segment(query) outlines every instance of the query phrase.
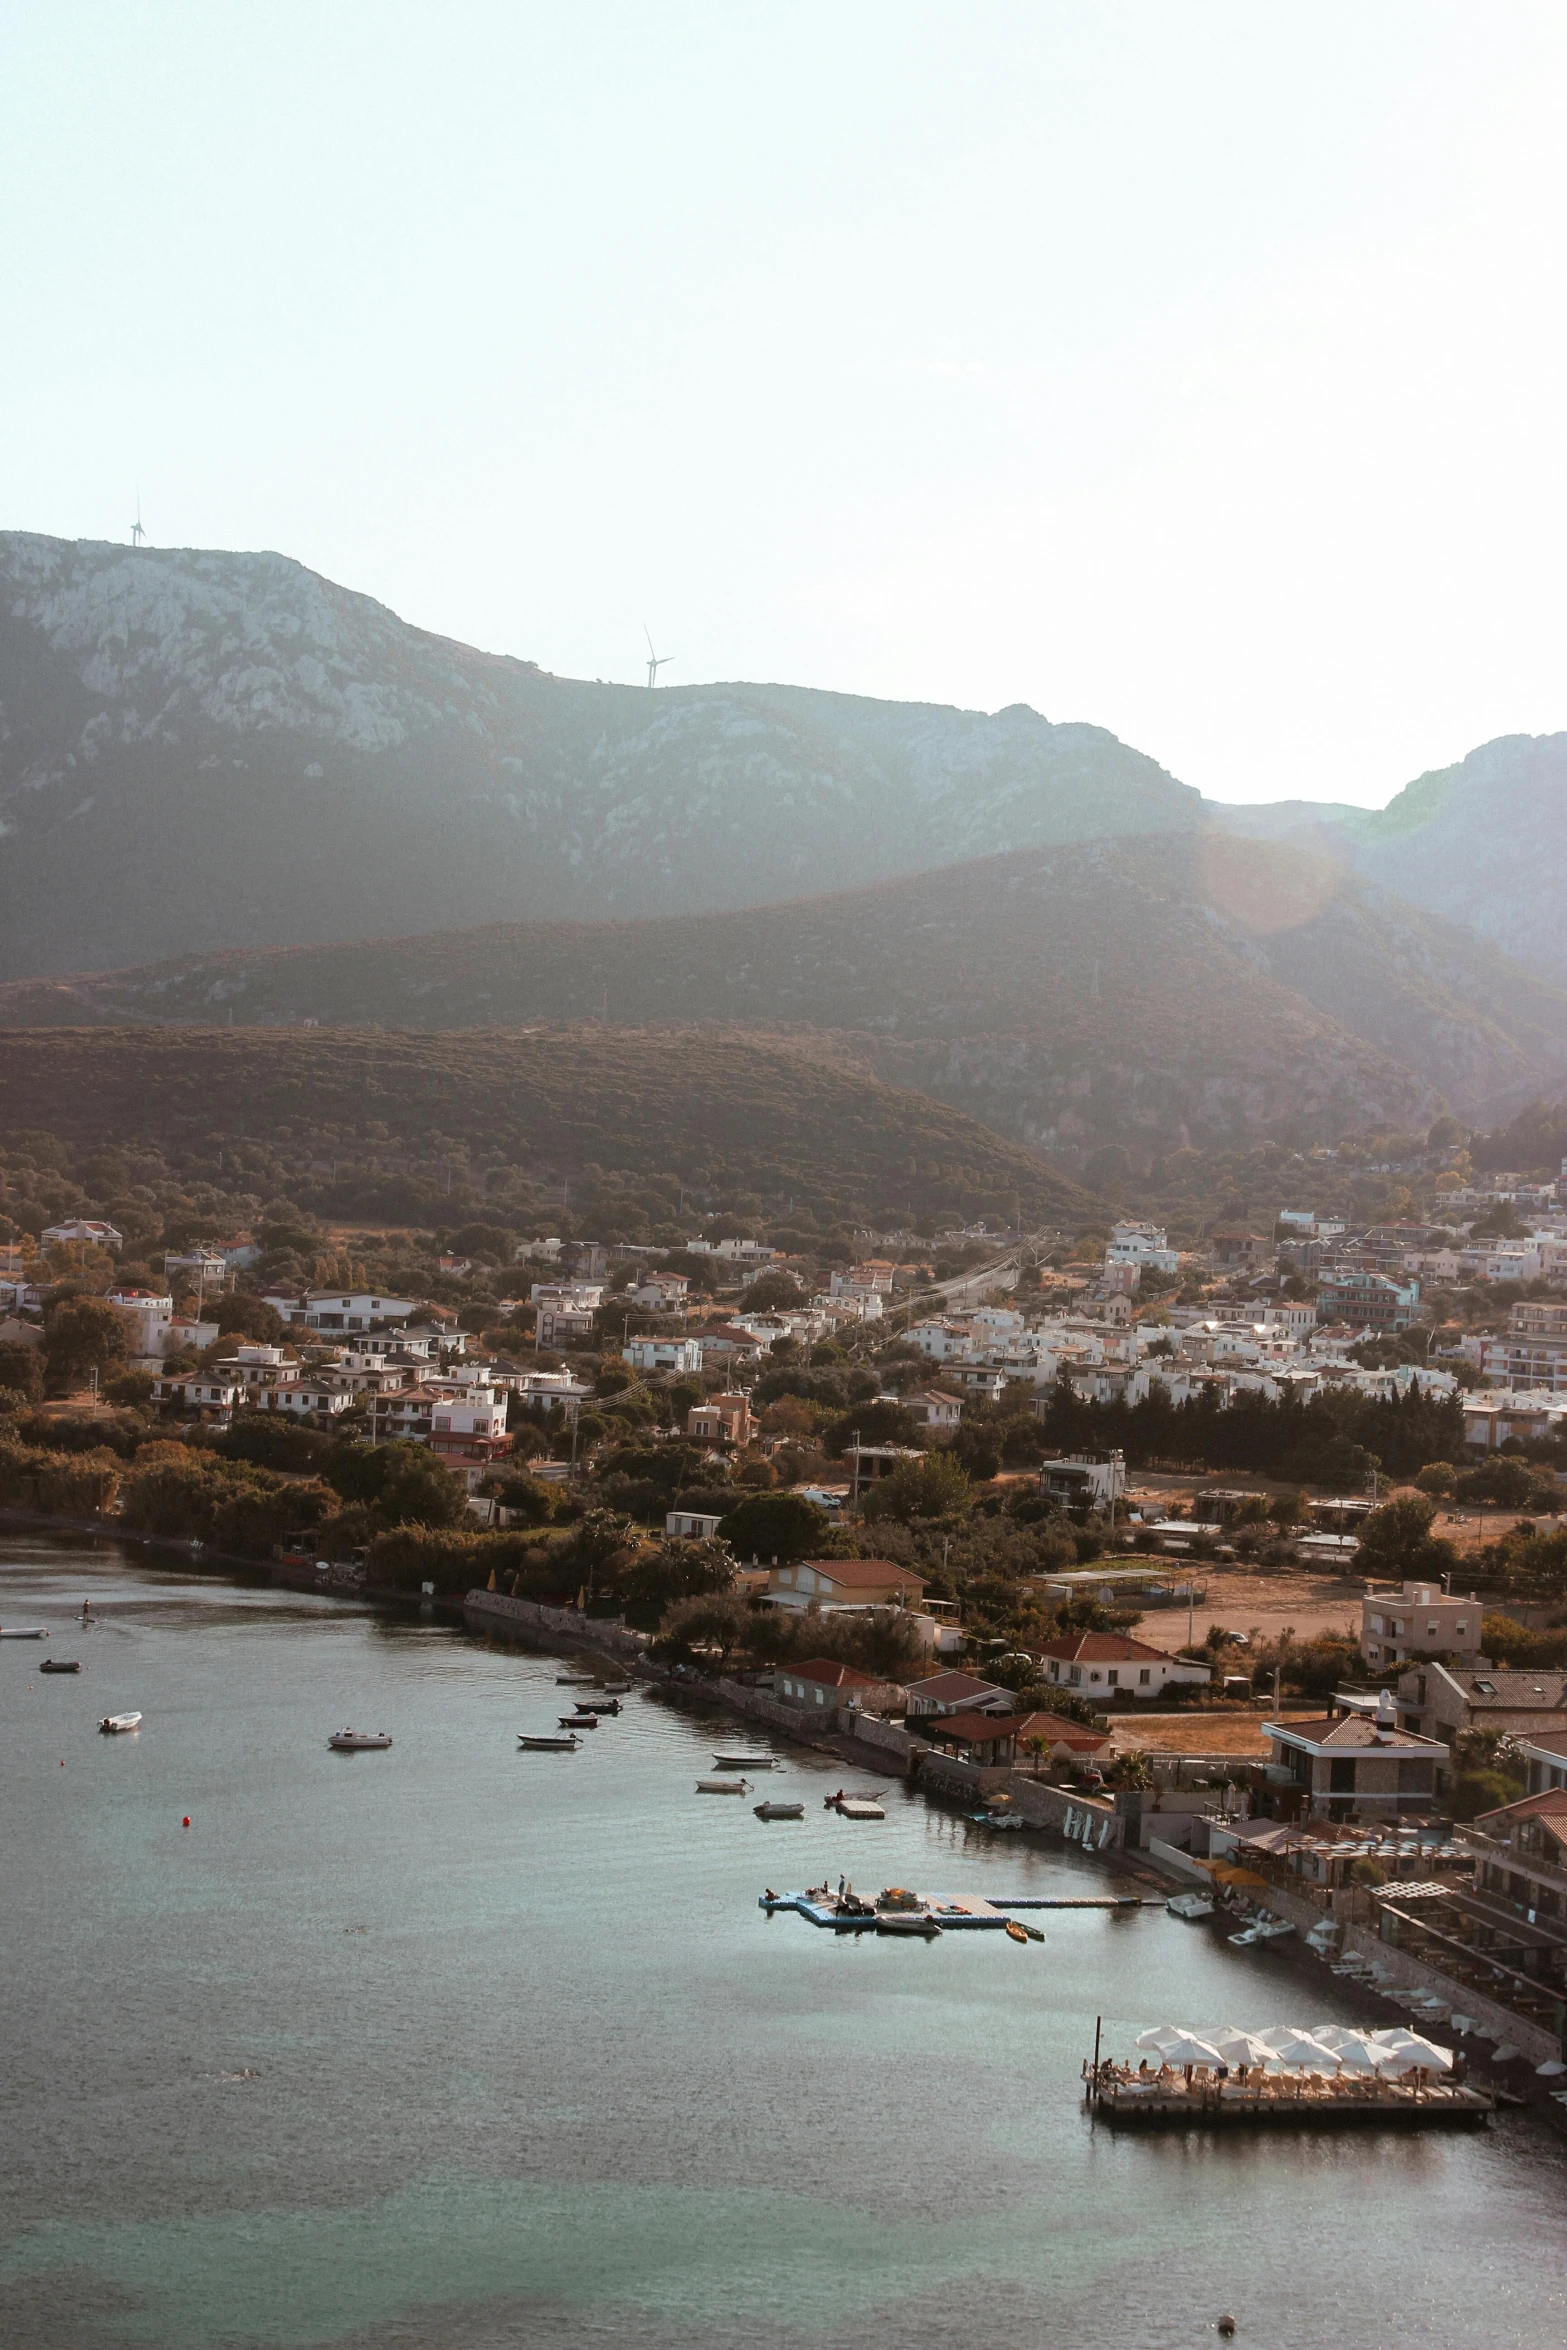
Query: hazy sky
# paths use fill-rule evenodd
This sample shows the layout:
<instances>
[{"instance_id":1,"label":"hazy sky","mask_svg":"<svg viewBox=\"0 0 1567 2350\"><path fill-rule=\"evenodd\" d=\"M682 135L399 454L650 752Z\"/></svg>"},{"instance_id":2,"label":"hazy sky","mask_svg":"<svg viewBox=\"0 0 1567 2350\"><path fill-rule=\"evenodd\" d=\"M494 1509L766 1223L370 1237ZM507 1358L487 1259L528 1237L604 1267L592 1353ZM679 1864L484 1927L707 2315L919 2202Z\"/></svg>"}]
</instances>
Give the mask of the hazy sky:
<instances>
[{"instance_id":1,"label":"hazy sky","mask_svg":"<svg viewBox=\"0 0 1567 2350\"><path fill-rule=\"evenodd\" d=\"M261 6L2 0L0 26L0 523L73 536L126 536L137 490L155 543L281 549L431 628L581 676L641 677L643 618L676 659L665 679L764 678L1102 722L1216 797L1385 799L1406 779L1499 733L1564 727L1567 8L1483 0L918 5L918 0L725 0L725 5L264 0Z\"/></svg>"}]
</instances>

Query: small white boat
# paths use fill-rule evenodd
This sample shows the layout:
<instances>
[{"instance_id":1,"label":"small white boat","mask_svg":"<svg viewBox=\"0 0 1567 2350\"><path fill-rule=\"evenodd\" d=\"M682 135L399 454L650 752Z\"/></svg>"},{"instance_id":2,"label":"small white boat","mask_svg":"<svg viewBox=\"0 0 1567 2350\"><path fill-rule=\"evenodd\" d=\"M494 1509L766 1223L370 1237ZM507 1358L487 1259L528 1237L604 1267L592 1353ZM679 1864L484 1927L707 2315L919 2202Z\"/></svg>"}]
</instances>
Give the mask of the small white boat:
<instances>
[{"instance_id":1,"label":"small white boat","mask_svg":"<svg viewBox=\"0 0 1567 2350\"><path fill-rule=\"evenodd\" d=\"M875 1931L882 1935L933 1938L943 1933L943 1927L927 1912L880 1912L875 1919Z\"/></svg>"},{"instance_id":2,"label":"small white boat","mask_svg":"<svg viewBox=\"0 0 1567 2350\"><path fill-rule=\"evenodd\" d=\"M764 1820L793 1820L804 1819L804 1802L772 1801L768 1800L754 1807L755 1816Z\"/></svg>"},{"instance_id":3,"label":"small white boat","mask_svg":"<svg viewBox=\"0 0 1567 2350\"><path fill-rule=\"evenodd\" d=\"M998 1832L1020 1831L1025 1824L1020 1814L999 1813L988 1811L982 1811L969 1815L971 1822Z\"/></svg>"},{"instance_id":4,"label":"small white boat","mask_svg":"<svg viewBox=\"0 0 1567 2350\"><path fill-rule=\"evenodd\" d=\"M748 1783L744 1778L709 1778L698 1779L695 1791L706 1794L743 1795L751 1790Z\"/></svg>"},{"instance_id":5,"label":"small white boat","mask_svg":"<svg viewBox=\"0 0 1567 2350\"><path fill-rule=\"evenodd\" d=\"M1187 1922L1198 1922L1213 1916L1216 1906L1212 1897L1200 1891L1194 1890L1173 1896L1166 1903L1167 1913Z\"/></svg>"},{"instance_id":6,"label":"small white boat","mask_svg":"<svg viewBox=\"0 0 1567 2350\"><path fill-rule=\"evenodd\" d=\"M139 1710L104 1717L99 1724L100 1732L106 1734L122 1734L139 1730L143 1717Z\"/></svg>"},{"instance_id":7,"label":"small white boat","mask_svg":"<svg viewBox=\"0 0 1567 2350\"><path fill-rule=\"evenodd\" d=\"M42 1640L50 1637L48 1628L43 1626L34 1627L0 1627L0 1640Z\"/></svg>"},{"instance_id":8,"label":"small white boat","mask_svg":"<svg viewBox=\"0 0 1567 2350\"><path fill-rule=\"evenodd\" d=\"M714 1761L718 1768L727 1770L750 1771L770 1770L776 1767L776 1759L770 1755L729 1751L715 1752Z\"/></svg>"},{"instance_id":9,"label":"small white boat","mask_svg":"<svg viewBox=\"0 0 1567 2350\"><path fill-rule=\"evenodd\" d=\"M376 1751L390 1749L393 1742L391 1736L385 1733L373 1734L346 1729L329 1737L329 1748L344 1752Z\"/></svg>"},{"instance_id":10,"label":"small white boat","mask_svg":"<svg viewBox=\"0 0 1567 2350\"><path fill-rule=\"evenodd\" d=\"M1255 1941L1262 1943L1277 1941L1288 1937L1296 1931L1293 1924L1283 1919L1271 1918L1260 1923L1252 1929Z\"/></svg>"},{"instance_id":11,"label":"small white boat","mask_svg":"<svg viewBox=\"0 0 1567 2350\"><path fill-rule=\"evenodd\" d=\"M524 1735L519 1734L519 1748L524 1751L545 1752L575 1752L580 1742L574 1734Z\"/></svg>"},{"instance_id":12,"label":"small white boat","mask_svg":"<svg viewBox=\"0 0 1567 2350\"><path fill-rule=\"evenodd\" d=\"M580 1711L572 1715L558 1717L561 1729L577 1732L597 1729L600 1720L596 1712Z\"/></svg>"}]
</instances>

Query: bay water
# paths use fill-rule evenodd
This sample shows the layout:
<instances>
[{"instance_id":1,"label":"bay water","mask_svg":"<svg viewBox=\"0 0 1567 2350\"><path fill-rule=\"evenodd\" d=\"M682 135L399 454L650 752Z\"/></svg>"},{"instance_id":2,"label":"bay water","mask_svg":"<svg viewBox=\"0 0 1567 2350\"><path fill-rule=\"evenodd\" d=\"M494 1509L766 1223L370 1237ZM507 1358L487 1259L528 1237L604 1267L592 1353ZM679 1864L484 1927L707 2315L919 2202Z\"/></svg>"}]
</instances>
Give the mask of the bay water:
<instances>
[{"instance_id":1,"label":"bay water","mask_svg":"<svg viewBox=\"0 0 1567 2350\"><path fill-rule=\"evenodd\" d=\"M938 2350L1159 2350L1211 2341L1219 2312L1235 2313L1239 2343L1281 2350L1544 2350L1567 2339L1567 2151L1535 2117L1508 2112L1483 2134L1114 2138L1083 2113L1079 2072L1101 2014L1107 2049L1124 2052L1147 2024L1362 2021L1329 1973L1148 1910L1046 1914L1043 1947L984 1932L924 1942L842 1937L758 1909L757 1894L849 1876L862 1891L1102 1893L1120 1879L1028 1836L999 1838L892 1785L884 1823L846 1825L822 1808L823 1793L879 1778L641 1692L569 1756L519 1754L517 1732L554 1728L570 1663L474 1639L459 1629L187 1572L115 1546L0 1538L0 1623L47 1622L49 1643L0 1642L0 2340L21 2350L258 2350L270 2345L823 2350L908 2339ZM698 1796L694 1784L728 1736L782 1757L750 1802ZM325 1743L343 1725L392 1732L391 1751L342 1757ZM758 1822L760 1793L805 1801L803 1824ZM99 1736L104 1713L142 1710L134 1737ZM81 1676L40 1676L48 1655L82 1657Z\"/></svg>"}]
</instances>

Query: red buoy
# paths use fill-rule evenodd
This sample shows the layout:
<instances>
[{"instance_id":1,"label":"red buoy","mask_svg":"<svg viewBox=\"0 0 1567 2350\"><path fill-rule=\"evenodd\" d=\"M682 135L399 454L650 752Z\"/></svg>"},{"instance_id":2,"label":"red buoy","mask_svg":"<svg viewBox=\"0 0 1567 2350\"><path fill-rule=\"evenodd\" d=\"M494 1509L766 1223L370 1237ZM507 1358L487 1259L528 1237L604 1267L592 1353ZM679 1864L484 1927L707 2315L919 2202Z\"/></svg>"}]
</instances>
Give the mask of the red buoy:
<instances>
[{"instance_id":1,"label":"red buoy","mask_svg":"<svg viewBox=\"0 0 1567 2350\"><path fill-rule=\"evenodd\" d=\"M185 1815L183 1819L182 1824L185 1829L189 1829L191 1822L189 1815Z\"/></svg>"}]
</instances>

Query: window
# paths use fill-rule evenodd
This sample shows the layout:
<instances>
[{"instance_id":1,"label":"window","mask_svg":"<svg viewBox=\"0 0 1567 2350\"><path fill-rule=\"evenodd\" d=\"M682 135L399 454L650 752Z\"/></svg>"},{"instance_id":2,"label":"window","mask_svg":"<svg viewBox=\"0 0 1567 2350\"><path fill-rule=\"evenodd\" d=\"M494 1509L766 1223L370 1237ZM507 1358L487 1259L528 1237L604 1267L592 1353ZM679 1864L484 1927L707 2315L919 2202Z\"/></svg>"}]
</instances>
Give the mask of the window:
<instances>
[{"instance_id":1,"label":"window","mask_svg":"<svg viewBox=\"0 0 1567 2350\"><path fill-rule=\"evenodd\" d=\"M1140 1668L1138 1677L1140 1685L1148 1685L1151 1680L1151 1668Z\"/></svg>"},{"instance_id":2,"label":"window","mask_svg":"<svg viewBox=\"0 0 1567 2350\"><path fill-rule=\"evenodd\" d=\"M1073 1664L1069 1672L1069 1679L1072 1684L1079 1684L1081 1680L1081 1668Z\"/></svg>"},{"instance_id":3,"label":"window","mask_svg":"<svg viewBox=\"0 0 1567 2350\"><path fill-rule=\"evenodd\" d=\"M1113 1668L1108 1670L1106 1677L1109 1685L1114 1686L1118 1685L1118 1669Z\"/></svg>"},{"instance_id":4,"label":"window","mask_svg":"<svg viewBox=\"0 0 1567 2350\"><path fill-rule=\"evenodd\" d=\"M1329 1791L1333 1794L1354 1794L1356 1785L1355 1772L1355 1758L1339 1758L1330 1760L1330 1772Z\"/></svg>"}]
</instances>

